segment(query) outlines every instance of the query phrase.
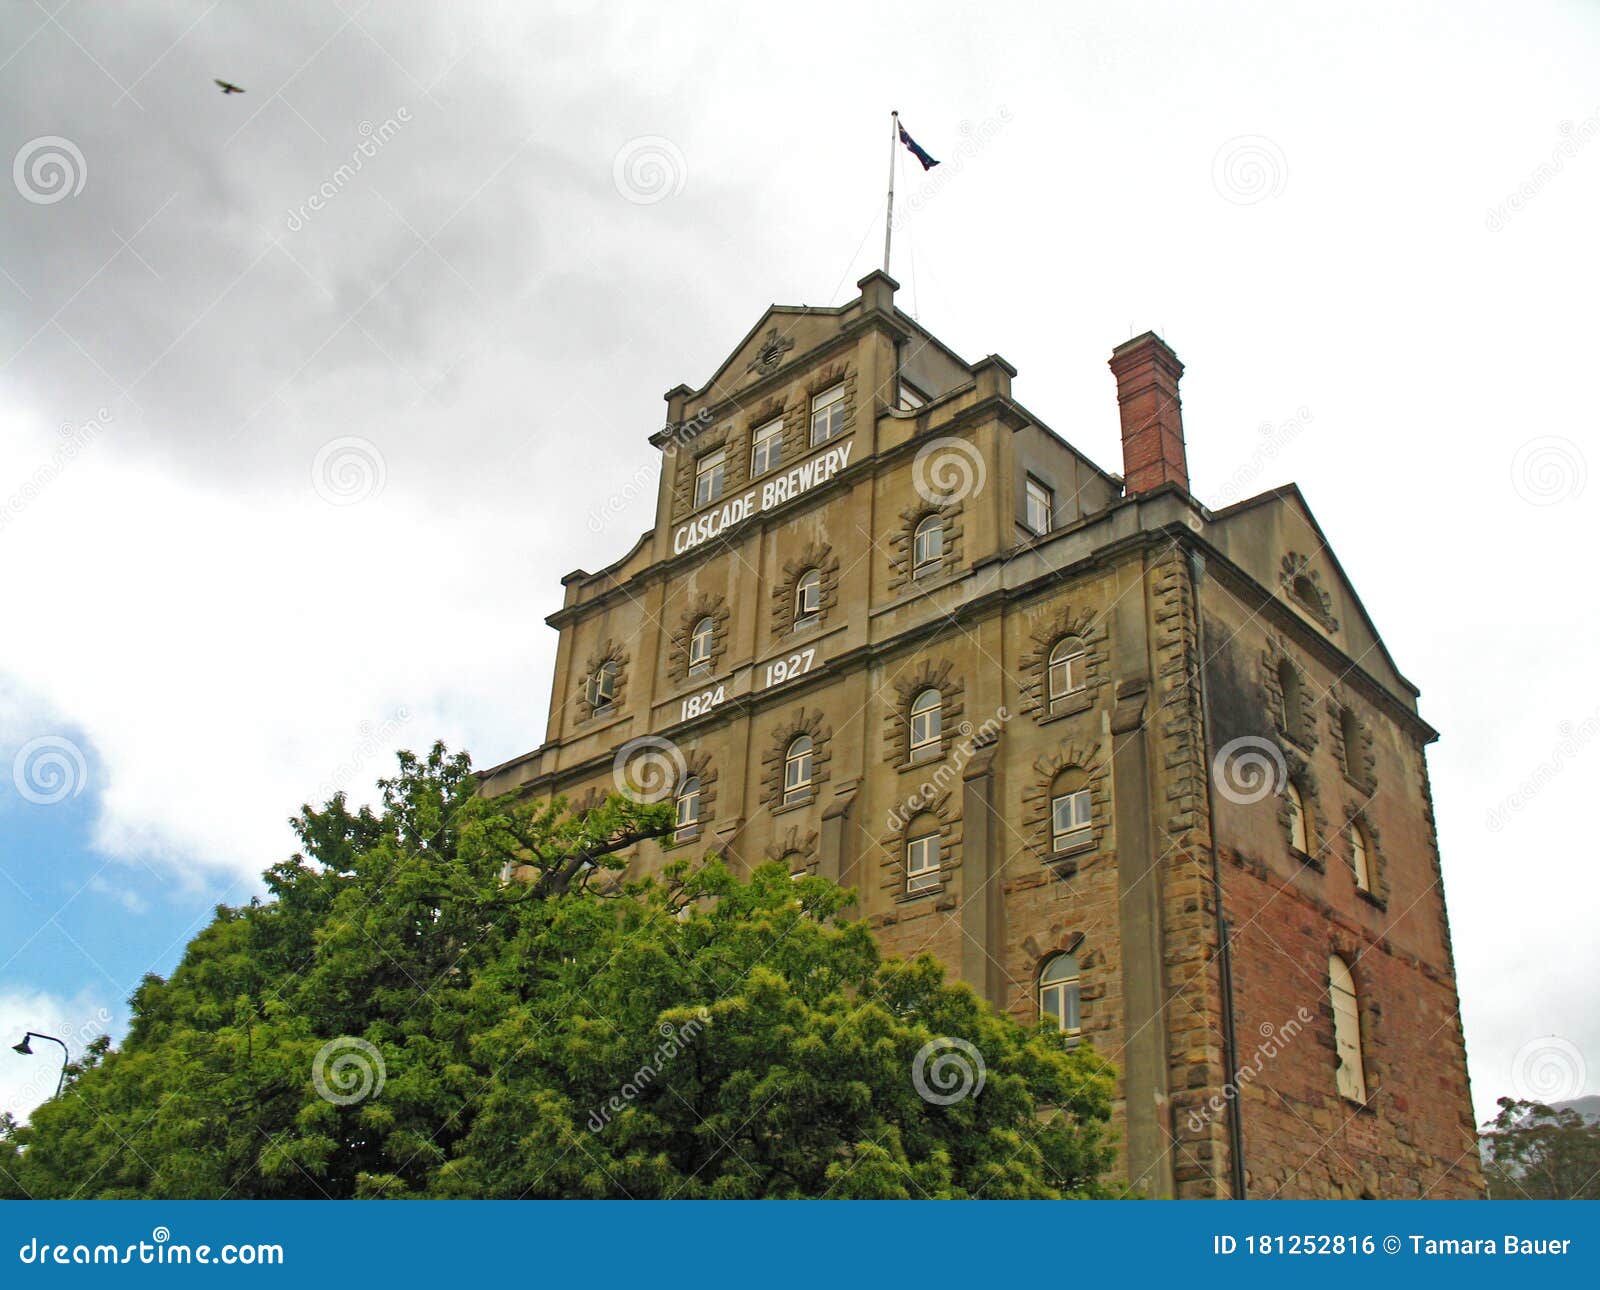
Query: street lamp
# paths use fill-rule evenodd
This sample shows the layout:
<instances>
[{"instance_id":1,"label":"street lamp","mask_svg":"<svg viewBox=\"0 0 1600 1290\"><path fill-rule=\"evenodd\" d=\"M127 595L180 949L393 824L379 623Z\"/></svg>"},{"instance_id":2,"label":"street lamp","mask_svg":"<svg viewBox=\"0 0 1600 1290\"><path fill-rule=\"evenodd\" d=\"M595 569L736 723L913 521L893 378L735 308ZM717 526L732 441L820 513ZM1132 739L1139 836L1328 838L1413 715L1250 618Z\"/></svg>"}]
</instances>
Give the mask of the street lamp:
<instances>
[{"instance_id":1,"label":"street lamp","mask_svg":"<svg viewBox=\"0 0 1600 1290\"><path fill-rule=\"evenodd\" d=\"M21 1042L13 1046L13 1051L23 1055L33 1055L33 1051L28 1040L35 1038L49 1040L61 1046L63 1053L62 1067L58 1082L56 1096L59 1097L64 1083L65 1072L69 1059L69 1054L66 1043L58 1038L37 1032L28 1031L24 1036Z\"/></svg>"}]
</instances>

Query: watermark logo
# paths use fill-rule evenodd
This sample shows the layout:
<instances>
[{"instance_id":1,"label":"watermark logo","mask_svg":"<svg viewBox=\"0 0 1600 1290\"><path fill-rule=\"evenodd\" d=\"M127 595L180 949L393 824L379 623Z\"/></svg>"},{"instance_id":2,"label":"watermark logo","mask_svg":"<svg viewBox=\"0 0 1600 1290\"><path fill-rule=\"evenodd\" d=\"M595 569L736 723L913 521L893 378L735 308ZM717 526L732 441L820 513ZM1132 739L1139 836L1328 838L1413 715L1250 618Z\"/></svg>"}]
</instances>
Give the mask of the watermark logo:
<instances>
[{"instance_id":1,"label":"watermark logo","mask_svg":"<svg viewBox=\"0 0 1600 1290\"><path fill-rule=\"evenodd\" d=\"M1269 421L1264 421L1258 425L1257 432L1263 440L1252 452L1248 461L1242 464L1220 485L1213 492L1218 508L1241 499L1245 490L1283 450L1299 436L1313 419L1311 411L1303 406L1296 410L1296 415L1276 425Z\"/></svg>"},{"instance_id":2,"label":"watermark logo","mask_svg":"<svg viewBox=\"0 0 1600 1290\"><path fill-rule=\"evenodd\" d=\"M28 478L9 496L0 500L0 532L4 529L31 504L84 452L91 446L96 438L111 422L113 416L106 408L99 408L95 417L76 426L65 424L60 427L58 441L47 460L39 465Z\"/></svg>"},{"instance_id":3,"label":"watermark logo","mask_svg":"<svg viewBox=\"0 0 1600 1290\"><path fill-rule=\"evenodd\" d=\"M986 465L976 446L961 438L942 436L931 441L919 450L913 462L913 484L919 496L930 505L941 505L964 500L981 492L986 482Z\"/></svg>"},{"instance_id":4,"label":"watermark logo","mask_svg":"<svg viewBox=\"0 0 1600 1290\"><path fill-rule=\"evenodd\" d=\"M86 183L88 166L81 151L71 140L58 136L40 136L29 141L15 154L13 164L13 183L20 195L31 203L41 205L52 204L81 193Z\"/></svg>"},{"instance_id":5,"label":"watermark logo","mask_svg":"<svg viewBox=\"0 0 1600 1290\"><path fill-rule=\"evenodd\" d=\"M1576 1045L1561 1037L1552 1035L1531 1040L1518 1050L1512 1061L1511 1086L1517 1099L1549 1104L1575 1098L1583 1092L1587 1082L1587 1066L1583 1055Z\"/></svg>"},{"instance_id":6,"label":"watermark logo","mask_svg":"<svg viewBox=\"0 0 1600 1290\"><path fill-rule=\"evenodd\" d=\"M617 152L613 160L613 181L617 192L628 201L638 205L651 205L678 195L684 188L687 178L687 164L683 152L673 141L662 136L651 135L631 138Z\"/></svg>"},{"instance_id":7,"label":"watermark logo","mask_svg":"<svg viewBox=\"0 0 1600 1290\"><path fill-rule=\"evenodd\" d=\"M14 757L12 770L14 786L24 799L37 805L53 805L80 794L87 783L87 764L83 753L74 742L58 734L34 738L22 746Z\"/></svg>"},{"instance_id":8,"label":"watermark logo","mask_svg":"<svg viewBox=\"0 0 1600 1290\"><path fill-rule=\"evenodd\" d=\"M931 1040L916 1053L912 1067L912 1083L920 1097L930 1104L944 1106L956 1104L970 1096L976 1098L983 1090L986 1080L986 1067L981 1054L975 1045L964 1039L946 1036Z\"/></svg>"},{"instance_id":9,"label":"watermark logo","mask_svg":"<svg viewBox=\"0 0 1600 1290\"><path fill-rule=\"evenodd\" d=\"M1218 750L1212 765L1213 780L1219 792L1230 801L1240 805L1250 805L1282 792L1288 781L1288 769L1282 752L1273 741L1259 736L1243 736L1230 741Z\"/></svg>"},{"instance_id":10,"label":"watermark logo","mask_svg":"<svg viewBox=\"0 0 1600 1290\"><path fill-rule=\"evenodd\" d=\"M1576 760L1584 748L1600 734L1600 708L1580 722L1562 722L1559 727L1562 738L1552 750L1550 756L1537 764L1527 778L1487 813L1487 826L1491 831L1500 832L1506 827L1512 815L1521 812L1569 765Z\"/></svg>"},{"instance_id":11,"label":"watermark logo","mask_svg":"<svg viewBox=\"0 0 1600 1290\"><path fill-rule=\"evenodd\" d=\"M1314 1015L1302 1005L1294 1017L1280 1024L1262 1022L1258 1029L1260 1041L1251 1057L1237 1069L1233 1079L1224 1084L1220 1092L1212 1095L1206 1102L1190 1111L1186 1124L1191 1132L1197 1133L1229 1104L1238 1098L1241 1089L1259 1077L1269 1062L1273 1060L1314 1021Z\"/></svg>"},{"instance_id":12,"label":"watermark logo","mask_svg":"<svg viewBox=\"0 0 1600 1290\"><path fill-rule=\"evenodd\" d=\"M592 1133L600 1133L613 1118L645 1092L656 1080L664 1068L701 1034L710 1021L709 1011L702 1006L691 1019L679 1025L664 1020L657 1029L663 1040L650 1058L636 1070L611 1098L591 1112L587 1126Z\"/></svg>"},{"instance_id":13,"label":"watermark logo","mask_svg":"<svg viewBox=\"0 0 1600 1290\"><path fill-rule=\"evenodd\" d=\"M386 482L387 472L385 459L377 446L368 439L357 436L345 436L334 439L323 445L314 458L311 471L312 484L319 497L330 504L341 507L355 505L381 494Z\"/></svg>"},{"instance_id":14,"label":"watermark logo","mask_svg":"<svg viewBox=\"0 0 1600 1290\"><path fill-rule=\"evenodd\" d=\"M348 185L362 169L366 161L372 159L400 130L402 126L413 119L408 107L402 106L380 125L374 126L371 121L362 121L357 129L362 141L352 151L348 161L341 163L324 182L297 207L287 212L285 222L288 232L298 232Z\"/></svg>"},{"instance_id":15,"label":"watermark logo","mask_svg":"<svg viewBox=\"0 0 1600 1290\"><path fill-rule=\"evenodd\" d=\"M1511 472L1514 490L1522 500L1538 506L1550 506L1578 498L1586 485L1587 465L1584 455L1576 443L1561 436L1547 435L1531 439L1521 445L1513 456Z\"/></svg>"},{"instance_id":16,"label":"watermark logo","mask_svg":"<svg viewBox=\"0 0 1600 1290\"><path fill-rule=\"evenodd\" d=\"M1215 189L1224 198L1235 205L1254 205L1281 195L1286 187L1288 175L1287 159L1279 145L1268 137L1257 135L1241 135L1225 141L1214 155L1212 166L1212 178Z\"/></svg>"},{"instance_id":17,"label":"watermark logo","mask_svg":"<svg viewBox=\"0 0 1600 1290\"><path fill-rule=\"evenodd\" d=\"M956 745L951 756L940 763L928 779L919 784L915 791L887 812L886 823L889 832L898 832L904 829L916 815L934 803L941 793L951 790L960 779L963 769L977 752L995 742L1012 715L1004 705L975 729L969 721L963 721L957 729L961 739Z\"/></svg>"},{"instance_id":18,"label":"watermark logo","mask_svg":"<svg viewBox=\"0 0 1600 1290\"><path fill-rule=\"evenodd\" d=\"M674 742L661 736L642 736L627 742L618 749L613 760L613 780L618 792L638 803L657 803L668 797L687 774L687 765L682 752Z\"/></svg>"},{"instance_id":19,"label":"watermark logo","mask_svg":"<svg viewBox=\"0 0 1600 1290\"><path fill-rule=\"evenodd\" d=\"M1497 207L1491 207L1486 216L1486 228L1491 232L1498 232L1564 170L1567 161L1575 157L1582 147L1600 134L1600 110L1576 124L1566 120L1559 125L1562 140L1552 149L1548 161L1542 161Z\"/></svg>"},{"instance_id":20,"label":"watermark logo","mask_svg":"<svg viewBox=\"0 0 1600 1290\"><path fill-rule=\"evenodd\" d=\"M318 1095L331 1104L342 1106L355 1104L380 1095L386 1080L386 1068L382 1056L376 1047L363 1039L343 1035L323 1045L315 1056L312 1069L312 1083Z\"/></svg>"}]
</instances>

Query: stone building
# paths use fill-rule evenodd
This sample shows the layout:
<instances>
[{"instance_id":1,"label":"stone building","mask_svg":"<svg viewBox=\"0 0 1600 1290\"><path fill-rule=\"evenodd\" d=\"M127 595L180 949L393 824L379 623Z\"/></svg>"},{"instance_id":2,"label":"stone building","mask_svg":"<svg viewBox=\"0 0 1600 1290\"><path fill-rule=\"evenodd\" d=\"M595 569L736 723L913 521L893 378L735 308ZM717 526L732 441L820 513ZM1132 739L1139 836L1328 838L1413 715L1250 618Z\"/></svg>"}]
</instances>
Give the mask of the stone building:
<instances>
[{"instance_id":1,"label":"stone building","mask_svg":"<svg viewBox=\"0 0 1600 1290\"><path fill-rule=\"evenodd\" d=\"M1213 512L1189 493L1176 354L1154 333L1118 345L1111 356L1122 429L1122 475L1101 470L1012 397L1013 368L996 355L968 364L894 305L895 281L873 272L847 306L771 308L703 387L668 392L655 526L611 567L567 575L546 743L483 774L485 793L565 797L578 808L625 783L677 801L679 831L631 854L637 872L714 849L739 867L774 861L850 885L887 953L930 952L999 1007L1030 1024L1041 1017L1092 1042L1121 1068L1117 1124L1128 1180L1151 1195L1186 1197L1470 1197L1483 1194L1424 749L1435 737L1298 490L1291 484Z\"/></svg>"}]
</instances>

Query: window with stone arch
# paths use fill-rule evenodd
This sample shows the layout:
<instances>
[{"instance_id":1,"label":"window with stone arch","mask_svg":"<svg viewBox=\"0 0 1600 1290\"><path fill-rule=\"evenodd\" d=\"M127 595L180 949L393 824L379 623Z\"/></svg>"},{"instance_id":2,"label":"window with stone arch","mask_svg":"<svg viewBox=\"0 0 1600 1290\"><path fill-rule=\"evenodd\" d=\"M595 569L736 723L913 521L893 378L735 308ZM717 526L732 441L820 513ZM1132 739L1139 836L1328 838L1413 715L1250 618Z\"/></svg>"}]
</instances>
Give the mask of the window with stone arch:
<instances>
[{"instance_id":1,"label":"window with stone arch","mask_svg":"<svg viewBox=\"0 0 1600 1290\"><path fill-rule=\"evenodd\" d=\"M698 777L689 776L679 785L675 798L676 817L675 822L675 840L682 840L698 832L701 806L701 782Z\"/></svg>"},{"instance_id":2,"label":"window with stone arch","mask_svg":"<svg viewBox=\"0 0 1600 1290\"><path fill-rule=\"evenodd\" d=\"M620 665L616 659L606 659L590 673L586 688L586 700L591 713L597 714L607 711L614 705L617 681Z\"/></svg>"},{"instance_id":3,"label":"window with stone arch","mask_svg":"<svg viewBox=\"0 0 1600 1290\"><path fill-rule=\"evenodd\" d=\"M1037 995L1039 1019L1046 1024L1051 1023L1063 1034L1075 1036L1081 1033L1081 975L1076 955L1069 953L1058 953L1047 959L1042 966L1039 974Z\"/></svg>"},{"instance_id":4,"label":"window with stone arch","mask_svg":"<svg viewBox=\"0 0 1600 1290\"><path fill-rule=\"evenodd\" d=\"M1087 847L1093 843L1093 815L1092 792L1086 772L1079 767L1068 767L1057 774L1050 787L1050 855L1067 854Z\"/></svg>"},{"instance_id":5,"label":"window with stone arch","mask_svg":"<svg viewBox=\"0 0 1600 1290\"><path fill-rule=\"evenodd\" d=\"M1073 696L1080 694L1087 686L1087 652L1082 642L1071 636L1057 642L1049 654L1047 666L1047 697L1049 713L1054 714Z\"/></svg>"},{"instance_id":6,"label":"window with stone arch","mask_svg":"<svg viewBox=\"0 0 1600 1290\"><path fill-rule=\"evenodd\" d=\"M942 565L944 552L944 521L941 515L934 513L923 517L917 524L913 532L912 551L912 562L913 576L922 576L935 571Z\"/></svg>"},{"instance_id":7,"label":"window with stone arch","mask_svg":"<svg viewBox=\"0 0 1600 1290\"><path fill-rule=\"evenodd\" d=\"M907 826L904 853L906 892L912 896L941 886L941 823L934 815L924 814L913 819Z\"/></svg>"},{"instance_id":8,"label":"window with stone arch","mask_svg":"<svg viewBox=\"0 0 1600 1290\"><path fill-rule=\"evenodd\" d=\"M785 804L804 799L810 795L812 787L814 760L814 745L811 736L803 734L793 739L789 744L785 754L782 799Z\"/></svg>"},{"instance_id":9,"label":"window with stone arch","mask_svg":"<svg viewBox=\"0 0 1600 1290\"><path fill-rule=\"evenodd\" d=\"M1299 669L1286 657L1278 662L1277 677L1282 698L1284 731L1292 738L1303 743L1307 725L1307 708L1303 682Z\"/></svg>"},{"instance_id":10,"label":"window with stone arch","mask_svg":"<svg viewBox=\"0 0 1600 1290\"><path fill-rule=\"evenodd\" d=\"M1297 852L1308 857L1311 853L1311 831L1305 798L1301 787L1291 778L1285 782L1284 793L1289 811L1289 838L1291 847Z\"/></svg>"},{"instance_id":11,"label":"window with stone arch","mask_svg":"<svg viewBox=\"0 0 1600 1290\"><path fill-rule=\"evenodd\" d=\"M716 631L716 621L709 615L701 618L696 622L690 636L688 660L690 675L701 675L710 671L712 666L713 647Z\"/></svg>"},{"instance_id":12,"label":"window with stone arch","mask_svg":"<svg viewBox=\"0 0 1600 1290\"><path fill-rule=\"evenodd\" d=\"M813 567L806 570L800 575L795 584L794 625L800 627L816 622L820 616L822 595L822 575L820 569Z\"/></svg>"},{"instance_id":13,"label":"window with stone arch","mask_svg":"<svg viewBox=\"0 0 1600 1290\"><path fill-rule=\"evenodd\" d=\"M1359 998L1351 969L1338 954L1329 957L1329 992L1332 1011L1336 1060L1335 1084L1341 1096L1363 1105L1367 1102Z\"/></svg>"},{"instance_id":14,"label":"window with stone arch","mask_svg":"<svg viewBox=\"0 0 1600 1290\"><path fill-rule=\"evenodd\" d=\"M1349 831L1353 876L1357 889L1362 892L1371 893L1373 887L1372 874L1373 866L1372 849L1364 827L1358 819L1350 823Z\"/></svg>"},{"instance_id":15,"label":"window with stone arch","mask_svg":"<svg viewBox=\"0 0 1600 1290\"><path fill-rule=\"evenodd\" d=\"M943 725L942 720L943 701L941 693L935 687L922 690L914 699L909 710L908 737L908 756L911 761L919 761L937 757L942 750Z\"/></svg>"}]
</instances>

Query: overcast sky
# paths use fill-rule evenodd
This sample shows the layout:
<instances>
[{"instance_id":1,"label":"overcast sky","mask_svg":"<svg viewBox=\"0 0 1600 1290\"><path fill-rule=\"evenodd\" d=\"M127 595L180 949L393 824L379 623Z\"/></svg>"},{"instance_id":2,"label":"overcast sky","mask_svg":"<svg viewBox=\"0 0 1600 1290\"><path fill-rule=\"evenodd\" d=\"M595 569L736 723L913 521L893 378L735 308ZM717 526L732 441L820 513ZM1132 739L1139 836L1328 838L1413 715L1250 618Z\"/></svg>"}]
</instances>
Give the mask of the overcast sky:
<instances>
[{"instance_id":1,"label":"overcast sky","mask_svg":"<svg viewBox=\"0 0 1600 1290\"><path fill-rule=\"evenodd\" d=\"M652 521L654 486L634 487L672 385L700 386L769 303L837 305L879 260L889 108L944 165L905 172L894 268L902 304L969 360L996 351L1019 367L1015 397L1108 469L1120 469L1111 347L1157 328L1181 354L1192 483L1212 505L1296 480L1441 737L1430 757L1476 1100L1600 1091L1594 780L1600 771L1594 575L1596 254L1600 161L1600 5L1243 4L718 6L269 3L121 5L3 0L0 48L0 356L0 770L21 759L43 777L0 775L0 1027L50 1029L74 1043L126 1023L125 997L145 970L169 971L216 901L247 899L261 869L293 849L285 817L336 785L365 791L396 747L444 738L487 766L542 742L562 573L615 560ZM23 1111L50 1090L8 1044L0 1049L0 1105Z\"/></svg>"}]
</instances>

